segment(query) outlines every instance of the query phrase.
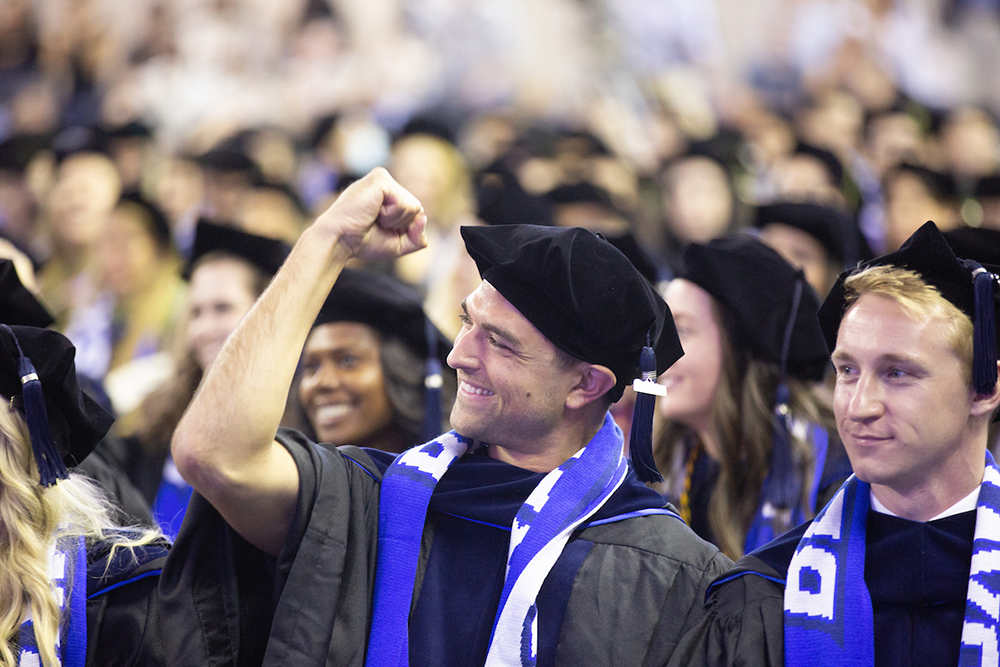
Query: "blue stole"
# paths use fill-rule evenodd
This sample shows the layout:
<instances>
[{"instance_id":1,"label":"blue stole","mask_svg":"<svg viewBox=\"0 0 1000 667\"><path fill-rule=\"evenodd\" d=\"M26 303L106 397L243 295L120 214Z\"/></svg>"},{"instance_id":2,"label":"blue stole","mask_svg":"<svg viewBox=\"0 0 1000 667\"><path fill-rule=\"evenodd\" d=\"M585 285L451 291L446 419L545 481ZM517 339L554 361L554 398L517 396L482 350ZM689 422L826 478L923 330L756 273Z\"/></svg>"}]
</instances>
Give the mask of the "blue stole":
<instances>
[{"instance_id":1,"label":"blue stole","mask_svg":"<svg viewBox=\"0 0 1000 667\"><path fill-rule=\"evenodd\" d=\"M534 601L542 584L573 531L597 512L625 479L629 468L622 451L622 433L608 414L601 429L588 444L540 481L514 517L507 560L507 570L498 610L495 615L487 665L533 665L537 654L537 608ZM366 666L408 666L408 621L424 524L432 492L448 467L472 445L471 441L453 432L401 454L385 472L380 497L378 552L372 624Z\"/></svg>"},{"instance_id":2,"label":"blue stole","mask_svg":"<svg viewBox=\"0 0 1000 667\"><path fill-rule=\"evenodd\" d=\"M866 529L870 498L870 485L852 476L811 524L799 542L788 569L784 598L785 663L787 667L814 667L818 665L874 665L873 613L871 600L864 580ZM1000 469L987 451L984 479L979 493L965 616L961 640L960 667L998 665L1000 640Z\"/></svg>"},{"instance_id":3,"label":"blue stole","mask_svg":"<svg viewBox=\"0 0 1000 667\"><path fill-rule=\"evenodd\" d=\"M177 537L191 497L194 489L182 478L169 454L164 464L162 479L152 506L152 511L154 519L164 534L173 542Z\"/></svg>"},{"instance_id":4,"label":"blue stole","mask_svg":"<svg viewBox=\"0 0 1000 667\"><path fill-rule=\"evenodd\" d=\"M50 576L60 609L60 631L56 644L56 653L63 667L85 667L87 640L86 602L87 598L87 558L84 539L81 535L58 539L50 562ZM18 665L41 664L30 608L18 631Z\"/></svg>"}]
</instances>

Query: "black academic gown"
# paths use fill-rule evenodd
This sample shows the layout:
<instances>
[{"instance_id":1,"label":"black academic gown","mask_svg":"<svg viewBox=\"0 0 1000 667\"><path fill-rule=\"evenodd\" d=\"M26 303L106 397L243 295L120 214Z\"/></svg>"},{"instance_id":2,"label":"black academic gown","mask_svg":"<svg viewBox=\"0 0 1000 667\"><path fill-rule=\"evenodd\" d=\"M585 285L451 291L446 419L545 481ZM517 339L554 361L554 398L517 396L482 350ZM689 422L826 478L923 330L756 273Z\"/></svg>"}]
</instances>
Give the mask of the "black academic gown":
<instances>
[{"instance_id":1,"label":"black academic gown","mask_svg":"<svg viewBox=\"0 0 1000 667\"><path fill-rule=\"evenodd\" d=\"M877 667L935 667L958 665L959 649L965 606L976 514L974 510L924 524L870 511L867 525L865 579L873 604L875 663ZM780 666L784 665L783 598L787 570L796 547L809 524L807 523L741 559L733 569L712 583L707 602L708 614L700 626L685 638L682 649L676 654L676 665Z\"/></svg>"},{"instance_id":2,"label":"black academic gown","mask_svg":"<svg viewBox=\"0 0 1000 667\"><path fill-rule=\"evenodd\" d=\"M378 493L382 471L391 459L356 448L317 446L295 432L281 431L278 439L292 454L300 474L299 502L288 538L278 559L270 561L236 535L207 502L195 495L160 585L167 616L198 621L169 633L168 655L174 665L298 664L363 665L369 629L377 543ZM590 525L574 534L539 593L539 665L664 665L683 633L697 625L703 614L702 601L709 582L731 565L714 547L697 538L677 517L660 514L637 516L635 511L664 505L631 474ZM435 489L424 533L411 612L410 653L411 665L482 665L502 585L511 517L542 476L471 452L452 465ZM270 627L266 651L254 642ZM273 573L250 581L240 572ZM273 605L273 616L262 612L265 601Z\"/></svg>"},{"instance_id":3,"label":"black academic gown","mask_svg":"<svg viewBox=\"0 0 1000 667\"><path fill-rule=\"evenodd\" d=\"M168 664L164 656L162 630L158 592L158 577L167 557L167 544L158 543L136 548L132 551L120 550L111 558L109 545L105 543L88 545L87 620L87 653L86 664L90 667L155 667Z\"/></svg>"}]
</instances>

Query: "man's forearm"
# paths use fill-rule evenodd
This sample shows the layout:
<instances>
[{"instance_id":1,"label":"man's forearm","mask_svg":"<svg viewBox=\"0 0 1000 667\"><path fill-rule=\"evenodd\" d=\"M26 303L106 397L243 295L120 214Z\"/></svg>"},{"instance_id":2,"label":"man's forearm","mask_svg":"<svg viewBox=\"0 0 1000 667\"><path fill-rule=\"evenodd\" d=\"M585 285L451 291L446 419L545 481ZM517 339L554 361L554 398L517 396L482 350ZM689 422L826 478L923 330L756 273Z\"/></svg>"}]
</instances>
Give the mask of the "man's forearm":
<instances>
[{"instance_id":1,"label":"man's forearm","mask_svg":"<svg viewBox=\"0 0 1000 667\"><path fill-rule=\"evenodd\" d=\"M396 183L384 169L376 169L352 185L305 231L271 284L224 345L173 435L172 452L179 471L246 540L275 555L282 545L295 505L299 482L298 473L290 454L274 440L301 350L310 328L342 268L351 257L370 259L393 257L424 247L426 218L419 202Z\"/></svg>"},{"instance_id":2,"label":"man's forearm","mask_svg":"<svg viewBox=\"0 0 1000 667\"><path fill-rule=\"evenodd\" d=\"M206 375L196 396L177 429L174 440L174 455L182 471L197 489L201 470L221 468L235 474L243 463L252 461L271 445L284 410L286 400L300 353L313 321L346 261L346 255L338 249L334 235L311 227L302 236L272 283L230 337Z\"/></svg>"}]
</instances>

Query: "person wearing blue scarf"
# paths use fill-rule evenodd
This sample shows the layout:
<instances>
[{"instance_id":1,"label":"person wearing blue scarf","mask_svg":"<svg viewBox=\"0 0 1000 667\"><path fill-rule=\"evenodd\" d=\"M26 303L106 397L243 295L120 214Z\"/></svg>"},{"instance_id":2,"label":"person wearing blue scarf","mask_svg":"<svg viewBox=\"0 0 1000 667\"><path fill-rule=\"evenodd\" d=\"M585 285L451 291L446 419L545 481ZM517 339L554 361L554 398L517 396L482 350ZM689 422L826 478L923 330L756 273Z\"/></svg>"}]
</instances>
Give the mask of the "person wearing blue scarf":
<instances>
[{"instance_id":1,"label":"person wearing blue scarf","mask_svg":"<svg viewBox=\"0 0 1000 667\"><path fill-rule=\"evenodd\" d=\"M1000 619L997 550L1000 537L1000 470L987 449L988 429L1000 403L997 381L997 268L958 258L936 226L928 221L900 249L842 274L818 314L837 374L833 406L839 431L855 471L816 518L742 558L734 569L713 582L707 601L708 617L686 637L678 656L687 664L754 665L996 666L1000 661Z\"/></svg>"},{"instance_id":2,"label":"person wearing blue scarf","mask_svg":"<svg viewBox=\"0 0 1000 667\"><path fill-rule=\"evenodd\" d=\"M446 361L457 371L459 391L449 420L454 430L396 456L359 447L318 444L278 425L301 345L348 258L383 259L423 247L426 218L419 203L380 168L350 186L304 235L268 289L222 350L173 438L174 460L196 491L161 582L165 616L190 622L167 633L170 664L359 665L664 665L684 632L699 623L707 584L732 564L719 551L696 536L644 481L657 477L649 445L656 375L683 354L667 306L621 252L591 231L527 225L461 228L463 239L484 281L462 304L463 326ZM630 384L640 395L628 459L622 433L607 411Z\"/></svg>"}]
</instances>

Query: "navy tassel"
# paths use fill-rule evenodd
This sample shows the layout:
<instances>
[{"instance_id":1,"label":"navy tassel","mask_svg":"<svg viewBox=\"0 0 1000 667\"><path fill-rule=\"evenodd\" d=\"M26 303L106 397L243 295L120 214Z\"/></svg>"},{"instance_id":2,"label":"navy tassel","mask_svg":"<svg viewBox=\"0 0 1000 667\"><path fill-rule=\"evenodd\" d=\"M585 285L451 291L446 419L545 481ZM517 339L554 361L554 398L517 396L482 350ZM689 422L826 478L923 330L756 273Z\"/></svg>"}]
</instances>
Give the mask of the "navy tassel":
<instances>
[{"instance_id":1,"label":"navy tassel","mask_svg":"<svg viewBox=\"0 0 1000 667\"><path fill-rule=\"evenodd\" d=\"M981 394L991 394L997 381L997 363L996 335L994 313L994 276L979 264L966 259L966 267L972 270L974 285L974 323L973 379L976 391Z\"/></svg>"},{"instance_id":2,"label":"navy tassel","mask_svg":"<svg viewBox=\"0 0 1000 667\"><path fill-rule=\"evenodd\" d=\"M40 380L32 363L23 353L15 335L9 327L2 325L13 339L19 353L18 370L21 380L24 412L34 455L39 472L41 485L47 487L54 485L59 479L68 479L68 470L60 455L52 435L45 405L45 398Z\"/></svg>"},{"instance_id":3,"label":"navy tassel","mask_svg":"<svg viewBox=\"0 0 1000 667\"><path fill-rule=\"evenodd\" d=\"M789 425L790 421L790 391L786 382L781 382L777 390L772 420L773 441L771 466L763 487L762 496L764 501L770 503L774 508L794 509L799 503L801 495L801 486L799 476L796 472Z\"/></svg>"},{"instance_id":4,"label":"navy tassel","mask_svg":"<svg viewBox=\"0 0 1000 667\"><path fill-rule=\"evenodd\" d=\"M424 408L424 441L429 442L441 435L442 429L441 409L442 367L437 355L437 330L429 319L425 319L428 348L428 357L426 362Z\"/></svg>"},{"instance_id":5,"label":"navy tassel","mask_svg":"<svg viewBox=\"0 0 1000 667\"><path fill-rule=\"evenodd\" d=\"M796 470L790 431L790 391L786 381L787 373L787 361L804 285L804 275L799 271L793 295L789 318L786 324L782 344L780 363L780 379L776 392L772 418L772 442L771 465L762 490L762 499L776 508L787 509L794 508L799 504L801 489L801 481Z\"/></svg>"},{"instance_id":6,"label":"navy tassel","mask_svg":"<svg viewBox=\"0 0 1000 667\"><path fill-rule=\"evenodd\" d=\"M647 344L642 350L640 358L640 369L642 373L642 379L636 379L633 383L633 388L636 392L636 399L632 419L629 444L630 458L639 480L645 483L661 482L663 478L656 466L652 451L652 426L656 395L665 395L665 387L656 383L656 357L647 337Z\"/></svg>"}]
</instances>

